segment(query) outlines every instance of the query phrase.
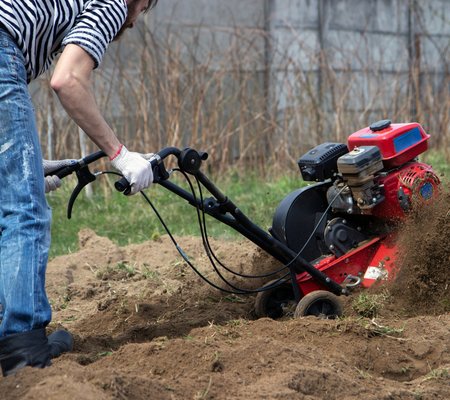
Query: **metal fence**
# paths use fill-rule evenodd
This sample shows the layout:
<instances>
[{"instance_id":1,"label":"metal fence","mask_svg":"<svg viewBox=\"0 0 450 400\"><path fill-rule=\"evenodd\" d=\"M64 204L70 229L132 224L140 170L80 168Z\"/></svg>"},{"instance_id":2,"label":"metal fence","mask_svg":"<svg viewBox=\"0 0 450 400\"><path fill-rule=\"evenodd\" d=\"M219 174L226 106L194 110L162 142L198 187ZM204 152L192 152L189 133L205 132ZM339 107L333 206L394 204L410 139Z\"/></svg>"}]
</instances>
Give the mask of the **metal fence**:
<instances>
[{"instance_id":1,"label":"metal fence","mask_svg":"<svg viewBox=\"0 0 450 400\"><path fill-rule=\"evenodd\" d=\"M283 168L294 163L301 152L323 140L345 141L349 134L377 119L391 118L395 121L419 121L432 136L432 145L445 149L450 148L450 73L450 0L245 0L164 0L121 42L112 46L95 80L99 104L122 139L137 150L148 151L169 145L200 147L211 152L218 168L233 165L259 168L263 173L269 166ZM33 85L42 142L48 157L73 156L80 151L78 132L66 119L54 97L47 88L47 80L45 76Z\"/></svg>"}]
</instances>

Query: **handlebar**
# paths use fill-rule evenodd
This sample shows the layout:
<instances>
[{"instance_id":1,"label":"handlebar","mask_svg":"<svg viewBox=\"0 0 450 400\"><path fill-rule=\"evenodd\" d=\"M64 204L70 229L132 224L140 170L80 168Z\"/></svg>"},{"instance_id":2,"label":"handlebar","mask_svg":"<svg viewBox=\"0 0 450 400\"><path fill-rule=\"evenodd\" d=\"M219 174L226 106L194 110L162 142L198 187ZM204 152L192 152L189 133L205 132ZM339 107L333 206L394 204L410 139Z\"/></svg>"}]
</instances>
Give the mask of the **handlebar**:
<instances>
[{"instance_id":1,"label":"handlebar","mask_svg":"<svg viewBox=\"0 0 450 400\"><path fill-rule=\"evenodd\" d=\"M56 175L61 179L71 174L80 170L85 167L91 163L96 161L101 158L107 155L102 151L98 151L78 160L73 163L69 165L64 166L58 169L52 171L47 175Z\"/></svg>"},{"instance_id":2,"label":"handlebar","mask_svg":"<svg viewBox=\"0 0 450 400\"><path fill-rule=\"evenodd\" d=\"M90 164L98 160L103 157L108 156L102 151L98 151L88 155L76 161L70 165L64 166L58 169L52 171L49 175L57 175L61 179L75 172L79 171ZM149 161L154 168L159 164L166 158L170 155L174 155L178 157L183 151L175 147L167 147L156 153L153 158ZM117 190L123 191L129 185L125 178L122 178L116 183L118 187ZM124 188L121 190L122 186Z\"/></svg>"},{"instance_id":3,"label":"handlebar","mask_svg":"<svg viewBox=\"0 0 450 400\"><path fill-rule=\"evenodd\" d=\"M195 150L188 148L181 150L175 147L167 147L156 153L149 161L152 167L154 178L153 182L160 182L169 178L169 174L166 170L163 161L166 158L171 155L177 156L178 164L180 169L188 173L195 174L199 171L202 161L207 159L208 155L204 152L199 152ZM98 151L80 159L71 164L52 171L50 174L63 178L75 172L78 179L78 183L73 192L69 201L68 208L68 218L70 219L73 205L80 191L88 184L96 180L96 176L89 171L88 165L107 155L102 151ZM131 186L124 176L113 184L117 190L127 195L131 192Z\"/></svg>"}]
</instances>

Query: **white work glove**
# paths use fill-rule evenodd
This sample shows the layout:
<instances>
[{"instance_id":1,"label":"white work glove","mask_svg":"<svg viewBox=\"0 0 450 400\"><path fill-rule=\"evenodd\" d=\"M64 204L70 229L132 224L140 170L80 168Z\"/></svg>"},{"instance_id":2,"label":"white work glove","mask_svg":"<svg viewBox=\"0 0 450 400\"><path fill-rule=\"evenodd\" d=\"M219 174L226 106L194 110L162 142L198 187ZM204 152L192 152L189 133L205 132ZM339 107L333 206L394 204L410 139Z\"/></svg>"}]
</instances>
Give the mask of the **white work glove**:
<instances>
[{"instance_id":1,"label":"white work glove","mask_svg":"<svg viewBox=\"0 0 450 400\"><path fill-rule=\"evenodd\" d=\"M144 154L140 153L136 153L138 154L146 160L148 161L152 161L151 160L155 155L155 153L148 153Z\"/></svg>"},{"instance_id":2,"label":"white work glove","mask_svg":"<svg viewBox=\"0 0 450 400\"><path fill-rule=\"evenodd\" d=\"M58 176L54 175L52 176L46 176L45 179L45 193L49 193L49 192L57 190L60 186L61 187L62 182L60 178Z\"/></svg>"},{"instance_id":3,"label":"white work glove","mask_svg":"<svg viewBox=\"0 0 450 400\"><path fill-rule=\"evenodd\" d=\"M61 186L62 182L60 178L56 175L51 175L52 172L66 166L71 165L77 161L73 159L55 160L47 160L43 159L43 166L45 178L45 193L49 193L49 192L57 190Z\"/></svg>"},{"instance_id":4,"label":"white work glove","mask_svg":"<svg viewBox=\"0 0 450 400\"><path fill-rule=\"evenodd\" d=\"M127 179L131 186L130 194L133 195L144 189L149 187L153 181L153 173L151 165L143 154L128 151L125 146L122 145L120 151L111 161L112 166L116 169L121 172L123 176Z\"/></svg>"}]
</instances>

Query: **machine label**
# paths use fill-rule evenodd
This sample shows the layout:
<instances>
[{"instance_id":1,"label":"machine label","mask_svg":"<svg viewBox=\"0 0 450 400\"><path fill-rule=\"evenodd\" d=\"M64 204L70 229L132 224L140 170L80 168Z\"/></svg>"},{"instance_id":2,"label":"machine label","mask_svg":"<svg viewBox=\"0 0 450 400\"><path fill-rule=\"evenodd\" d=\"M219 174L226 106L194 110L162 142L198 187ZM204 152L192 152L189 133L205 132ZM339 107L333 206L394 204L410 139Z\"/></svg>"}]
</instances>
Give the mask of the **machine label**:
<instances>
[{"instance_id":1,"label":"machine label","mask_svg":"<svg viewBox=\"0 0 450 400\"><path fill-rule=\"evenodd\" d=\"M386 269L378 267L373 266L369 266L366 271L364 277L364 279L378 280L387 280L388 276L388 272Z\"/></svg>"}]
</instances>

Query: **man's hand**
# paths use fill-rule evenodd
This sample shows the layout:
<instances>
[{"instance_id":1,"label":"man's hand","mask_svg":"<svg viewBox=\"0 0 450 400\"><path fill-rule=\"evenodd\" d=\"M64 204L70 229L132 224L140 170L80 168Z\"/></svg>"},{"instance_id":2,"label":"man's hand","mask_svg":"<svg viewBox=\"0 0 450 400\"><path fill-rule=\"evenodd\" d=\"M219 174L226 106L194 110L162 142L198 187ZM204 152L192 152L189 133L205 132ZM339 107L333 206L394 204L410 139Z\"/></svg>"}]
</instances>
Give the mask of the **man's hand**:
<instances>
[{"instance_id":1,"label":"man's hand","mask_svg":"<svg viewBox=\"0 0 450 400\"><path fill-rule=\"evenodd\" d=\"M45 178L45 193L49 193L49 192L57 190L61 186L62 182L60 178L56 175L52 175L53 172L63 167L71 165L78 161L74 159L54 160L47 160L43 159L43 166Z\"/></svg>"},{"instance_id":2,"label":"man's hand","mask_svg":"<svg viewBox=\"0 0 450 400\"><path fill-rule=\"evenodd\" d=\"M49 192L57 190L61 185L62 184L61 180L58 176L54 175L52 176L46 176L45 179L45 193L49 193Z\"/></svg>"},{"instance_id":3,"label":"man's hand","mask_svg":"<svg viewBox=\"0 0 450 400\"><path fill-rule=\"evenodd\" d=\"M125 146L121 145L120 152L110 161L113 167L121 172L131 185L131 195L135 194L144 189L150 186L153 181L153 173L151 165L142 154L128 151Z\"/></svg>"}]
</instances>

